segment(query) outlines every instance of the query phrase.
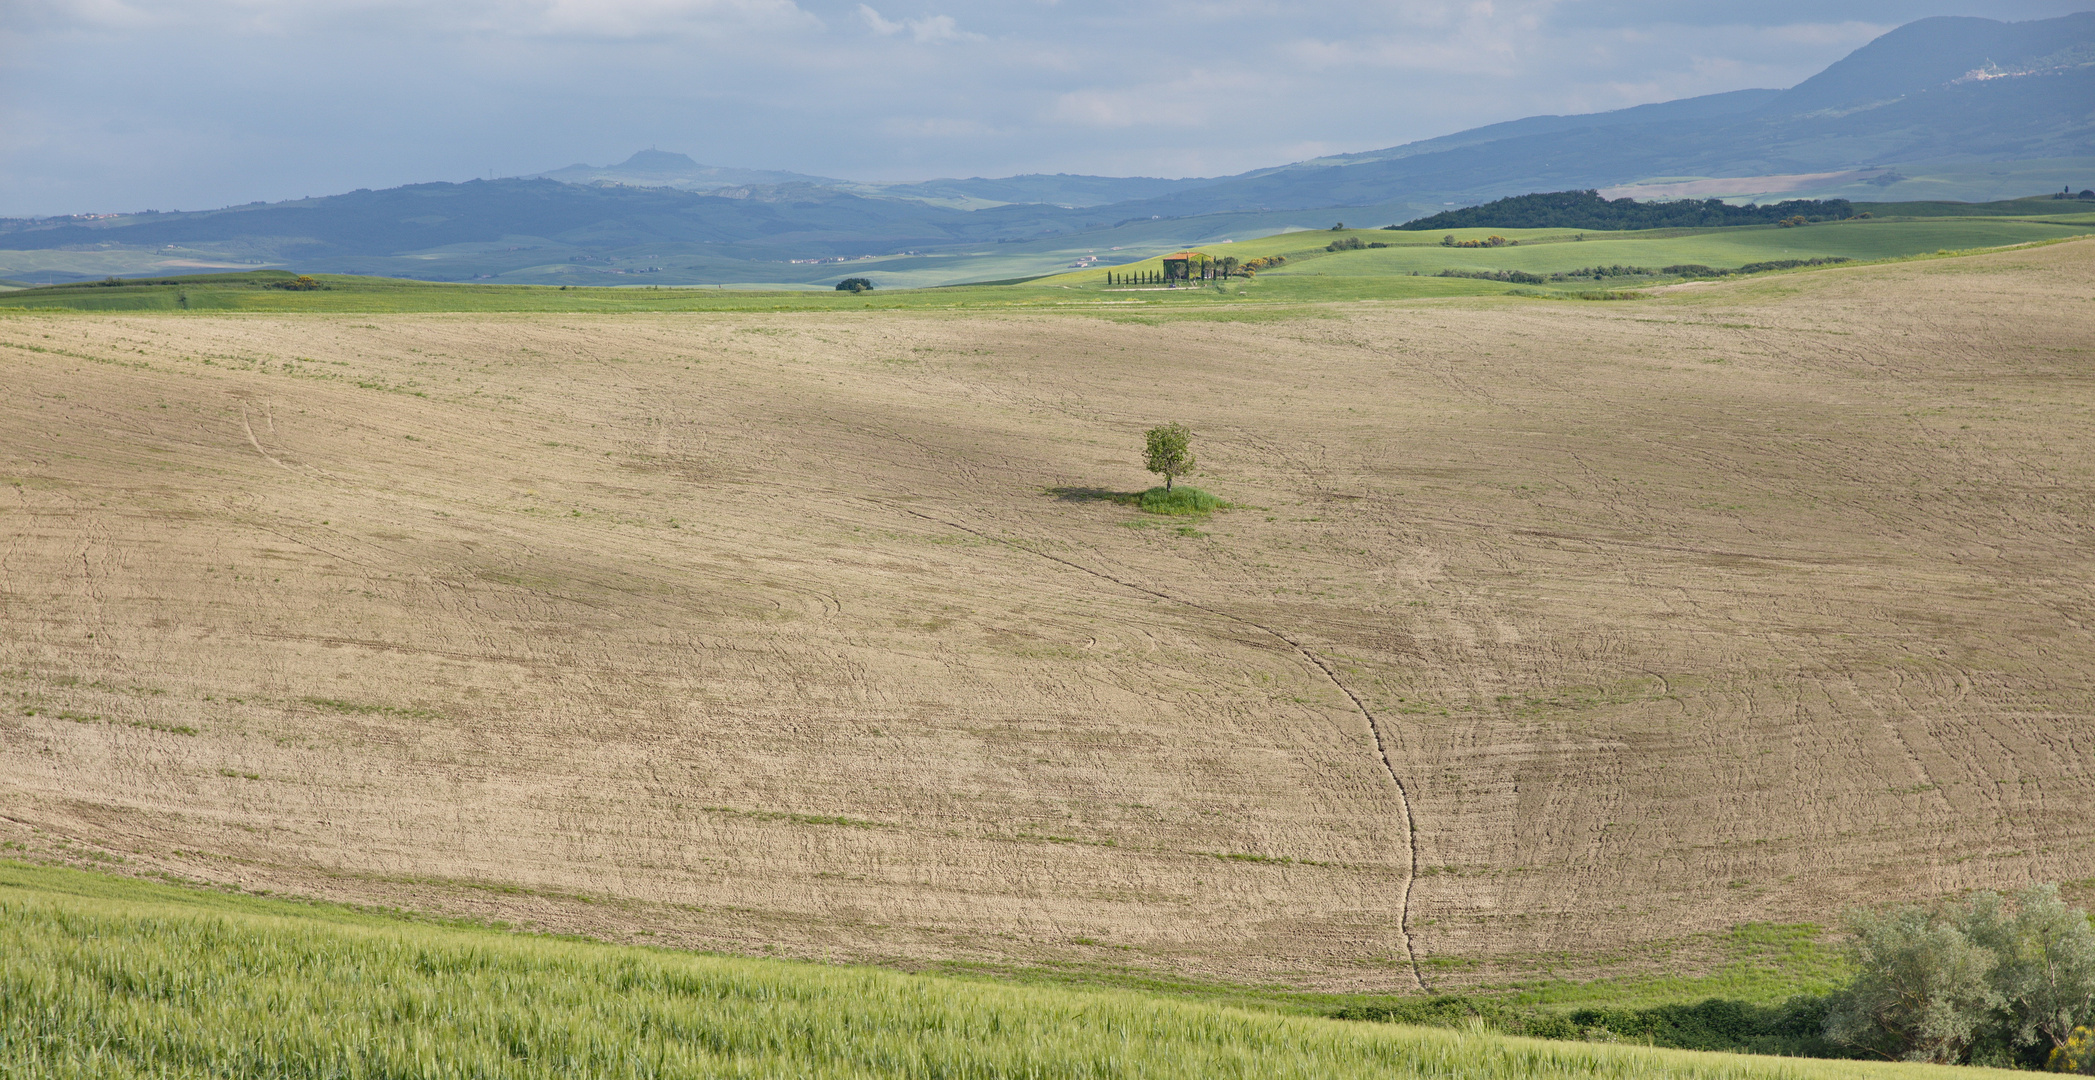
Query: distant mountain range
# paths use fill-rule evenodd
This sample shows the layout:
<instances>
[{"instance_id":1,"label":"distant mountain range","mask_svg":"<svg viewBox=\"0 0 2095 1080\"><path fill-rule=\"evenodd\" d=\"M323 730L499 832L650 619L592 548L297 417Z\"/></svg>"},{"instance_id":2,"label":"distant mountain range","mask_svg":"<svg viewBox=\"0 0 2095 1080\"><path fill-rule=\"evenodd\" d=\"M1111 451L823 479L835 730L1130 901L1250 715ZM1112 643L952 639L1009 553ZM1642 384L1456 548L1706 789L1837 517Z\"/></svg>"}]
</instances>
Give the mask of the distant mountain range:
<instances>
[{"instance_id":1,"label":"distant mountain range","mask_svg":"<svg viewBox=\"0 0 2095 1080\"><path fill-rule=\"evenodd\" d=\"M1447 201L1476 202L1511 194L1614 186L1651 176L1753 177L1819 173L1898 164L2071 158L2095 155L2095 11L2017 25L1962 17L1929 18L1895 29L1788 91L1746 90L1589 115L1533 117L1379 151L1321 159L1232 177L1146 203L1150 212L1184 215L1270 208L1374 204L1400 193L1431 193Z\"/></svg>"},{"instance_id":2,"label":"distant mountain range","mask_svg":"<svg viewBox=\"0 0 2095 1080\"><path fill-rule=\"evenodd\" d=\"M864 196L905 199L960 209L980 209L1012 204L1040 204L1077 208L1155 197L1211 182L1201 178L1172 179L1051 174L1030 174L994 179L976 178L902 182L860 182L790 173L703 165L684 154L649 149L637 153L622 163L601 167L579 164L529 177L570 183L660 187L744 197L767 185L810 184Z\"/></svg>"},{"instance_id":3,"label":"distant mountain range","mask_svg":"<svg viewBox=\"0 0 2095 1080\"><path fill-rule=\"evenodd\" d=\"M1532 117L1376 151L1333 156L1219 178L1158 179L1060 175L876 183L702 164L683 154L649 149L613 166L575 165L524 179L425 184L220 211L0 221L0 277L61 281L119 270L164 274L174 267L260 264L453 280L602 281L646 274L659 283L822 281L825 262L883 255L906 261L853 272L917 273L910 284L975 273L989 257L1003 270L1048 269L1071 250L1125 249L1130 260L1156 246L1297 224L1305 211L1346 209L1358 225L1407 219L1511 194L1615 187L1653 178L1732 177L1697 192L1723 195L1854 194L1882 199L1944 195L1921 174L1960 169L2095 184L2095 11L2014 25L1978 18L1928 18L1894 29L1790 90L1745 90L1588 115ZM1991 197L2037 193L1979 186Z\"/></svg>"}]
</instances>

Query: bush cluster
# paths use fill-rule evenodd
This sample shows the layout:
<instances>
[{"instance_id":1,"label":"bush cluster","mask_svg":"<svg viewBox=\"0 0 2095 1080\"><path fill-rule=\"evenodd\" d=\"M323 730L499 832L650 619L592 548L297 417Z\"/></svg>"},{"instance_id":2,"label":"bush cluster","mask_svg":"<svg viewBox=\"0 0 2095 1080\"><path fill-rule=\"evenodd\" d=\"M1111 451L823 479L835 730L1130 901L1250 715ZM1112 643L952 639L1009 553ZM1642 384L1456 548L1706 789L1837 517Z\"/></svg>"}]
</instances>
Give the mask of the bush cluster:
<instances>
[{"instance_id":1,"label":"bush cluster","mask_svg":"<svg viewBox=\"0 0 2095 1080\"><path fill-rule=\"evenodd\" d=\"M2087 1026L2080 1026L2070 1035L2066 1044L2054 1050L2048 1059L2047 1068L2054 1072L2082 1075L2095 1075L2095 1030Z\"/></svg>"},{"instance_id":2,"label":"bush cluster","mask_svg":"<svg viewBox=\"0 0 2095 1080\"><path fill-rule=\"evenodd\" d=\"M1956 905L1908 905L1849 914L1850 956L1856 975L1847 986L1825 996L1801 995L1775 1006L1717 999L1644 1008L1598 1008L1556 1014L1491 999L1449 995L1343 1009L1337 1017L1444 1026L1483 1025L1503 1032L1545 1038L1635 1042L1682 1049L1981 1065L2095 1075L2095 926L2087 912L2064 905L2055 886L2039 885L2009 898L1982 892Z\"/></svg>"},{"instance_id":3,"label":"bush cluster","mask_svg":"<svg viewBox=\"0 0 2095 1080\"><path fill-rule=\"evenodd\" d=\"M1631 265L1611 264L1607 266L1585 267L1552 275L1552 280L1560 280L1580 278L1590 278L1596 280L1611 277L1651 276L1654 272L1650 269Z\"/></svg>"},{"instance_id":4,"label":"bush cluster","mask_svg":"<svg viewBox=\"0 0 2095 1080\"><path fill-rule=\"evenodd\" d=\"M1834 1058L1860 1057L1855 1050L1828 1041L1823 1034L1828 999L1802 994L1780 1005L1762 1005L1711 998L1697 1004L1672 1004L1646 1008L1581 1009L1565 1014L1512 1006L1495 1000L1443 994L1432 998L1339 1010L1339 1018L1457 1027L1475 1023L1510 1034L1544 1038L1610 1042L1621 1041L1680 1049Z\"/></svg>"},{"instance_id":5,"label":"bush cluster","mask_svg":"<svg viewBox=\"0 0 2095 1080\"><path fill-rule=\"evenodd\" d=\"M1492 248L1504 246L1517 246L1519 241L1509 241L1500 235L1492 235L1484 239L1459 240L1452 234L1447 234L1441 242L1441 246L1460 248Z\"/></svg>"},{"instance_id":6,"label":"bush cluster","mask_svg":"<svg viewBox=\"0 0 2095 1080\"><path fill-rule=\"evenodd\" d=\"M1849 916L1859 974L1851 985L1831 998L1825 1031L1830 1040L1888 1059L2033 1068L2056 1062L2082 1028L2095 1021L2095 929L2086 913L2063 904L2054 885L2025 890L2010 901L1990 892L1976 894L1961 905L1930 907L1907 905Z\"/></svg>"},{"instance_id":7,"label":"bush cluster","mask_svg":"<svg viewBox=\"0 0 2095 1080\"><path fill-rule=\"evenodd\" d=\"M1436 276L1456 278L1466 278L1528 284L1542 284L1551 279L1542 275L1522 271L1502 270L1476 270L1444 269Z\"/></svg>"},{"instance_id":8,"label":"bush cluster","mask_svg":"<svg viewBox=\"0 0 2095 1080\"><path fill-rule=\"evenodd\" d=\"M1357 237L1346 237L1331 242L1327 245L1325 250L1334 252L1352 250L1359 250L1365 248L1387 248L1389 244L1382 242L1365 242Z\"/></svg>"},{"instance_id":9,"label":"bush cluster","mask_svg":"<svg viewBox=\"0 0 2095 1080\"><path fill-rule=\"evenodd\" d=\"M1726 268L1712 267L1700 264L1677 264L1663 267L1660 272L1669 275L1694 278L1708 278L1794 268L1837 264L1852 261L1845 257L1821 257L1823 258L1772 260L1749 263L1736 268Z\"/></svg>"}]
</instances>

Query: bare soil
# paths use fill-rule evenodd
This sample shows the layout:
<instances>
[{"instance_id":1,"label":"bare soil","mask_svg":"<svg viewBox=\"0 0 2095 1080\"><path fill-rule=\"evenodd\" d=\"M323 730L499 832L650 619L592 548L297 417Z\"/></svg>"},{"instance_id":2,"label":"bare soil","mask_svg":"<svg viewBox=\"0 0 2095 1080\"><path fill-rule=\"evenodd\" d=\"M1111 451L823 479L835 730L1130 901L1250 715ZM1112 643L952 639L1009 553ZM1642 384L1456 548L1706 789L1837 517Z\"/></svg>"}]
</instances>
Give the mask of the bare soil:
<instances>
[{"instance_id":1,"label":"bare soil","mask_svg":"<svg viewBox=\"0 0 2095 1080\"><path fill-rule=\"evenodd\" d=\"M1252 321L1115 321L1083 315L9 316L0 325L0 839L48 857L663 944L844 959L1093 965L1329 989L1450 988L1518 973L1614 972L1644 944L1757 920L1830 920L1845 904L2095 876L2095 240L1995 255L1726 283L1637 302L1441 301L1336 306ZM1194 427L1204 487L1240 505L1202 522L1148 517L1085 492L1140 490L1141 431L1169 419Z\"/></svg>"}]
</instances>

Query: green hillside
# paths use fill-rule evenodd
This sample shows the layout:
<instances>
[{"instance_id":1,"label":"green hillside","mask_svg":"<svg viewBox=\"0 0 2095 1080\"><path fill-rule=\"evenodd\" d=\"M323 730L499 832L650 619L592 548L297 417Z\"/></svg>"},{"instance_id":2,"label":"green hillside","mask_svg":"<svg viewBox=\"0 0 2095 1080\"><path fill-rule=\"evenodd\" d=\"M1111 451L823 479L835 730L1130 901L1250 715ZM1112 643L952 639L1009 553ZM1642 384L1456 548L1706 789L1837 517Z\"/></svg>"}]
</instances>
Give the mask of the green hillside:
<instances>
[{"instance_id":1,"label":"green hillside","mask_svg":"<svg viewBox=\"0 0 2095 1080\"><path fill-rule=\"evenodd\" d=\"M1241 261L1283 255L1288 261L1253 278L1247 294L1310 296L1320 287L1334 299L1359 293L1364 279L1376 279L1409 296L1426 287L1397 278L1428 277L1443 271L1517 271L1546 275L1599 266L1635 266L1658 270L1683 263L1731 269L1758 262L1831 258L1862 262L2066 239L2095 233L2095 212L2031 218L1969 218L1865 219L1788 228L1772 225L1701 229L1671 229L1613 232L1548 229L1467 229L1427 233L1371 229L1293 233L1202 249L1215 256L1232 255ZM1107 270L1063 274L1037 283L1104 287ZM1458 243L1500 237L1510 242L1504 246L1464 247L1443 245L1449 235ZM1160 260L1112 269L1113 274L1157 272ZM1331 243L1358 241L1367 247L1330 252ZM1472 283L1510 292L1515 284ZM1586 281L1563 283L1562 288L1591 288ZM1305 278L1326 279L1313 287Z\"/></svg>"},{"instance_id":2,"label":"green hillside","mask_svg":"<svg viewBox=\"0 0 2095 1080\"><path fill-rule=\"evenodd\" d=\"M1426 233L1373 229L1297 230L1259 238L1200 246L1219 258L1285 260L1254 275L1191 288L1122 284L1128 276L1161 273L1161 258L1002 283L915 289L881 288L860 295L827 289L765 290L707 287L580 287L440 283L341 275L314 275L319 289L286 289L297 275L278 270L72 284L0 292L0 308L108 311L400 312L415 311L806 311L1007 307L1171 308L1506 294L1585 294L1681 280L1664 268L1691 265L1731 269L1763 263L1828 259L1868 262L2063 240L2095 233L2095 211L2035 216L1871 218L1785 228L1773 225L1608 232L1555 229L1473 229ZM1642 269L1653 273L1546 280L1593 267ZM1505 281L1441 275L1444 270L1466 275L1510 271L1546 279ZM1460 242L1503 238L1503 246L1463 247L1443 244L1448 235Z\"/></svg>"},{"instance_id":3,"label":"green hillside","mask_svg":"<svg viewBox=\"0 0 2095 1080\"><path fill-rule=\"evenodd\" d=\"M497 929L419 922L378 913L165 886L20 863L0 863L0 1075L107 1080L164 1076L249 1078L770 1077L1112 1078L1117 1077L1676 1077L1714 1080L1975 1077L1969 1069L1683 1052L1289 1016L1122 991L1026 986L779 961L732 958L510 934Z\"/></svg>"}]
</instances>

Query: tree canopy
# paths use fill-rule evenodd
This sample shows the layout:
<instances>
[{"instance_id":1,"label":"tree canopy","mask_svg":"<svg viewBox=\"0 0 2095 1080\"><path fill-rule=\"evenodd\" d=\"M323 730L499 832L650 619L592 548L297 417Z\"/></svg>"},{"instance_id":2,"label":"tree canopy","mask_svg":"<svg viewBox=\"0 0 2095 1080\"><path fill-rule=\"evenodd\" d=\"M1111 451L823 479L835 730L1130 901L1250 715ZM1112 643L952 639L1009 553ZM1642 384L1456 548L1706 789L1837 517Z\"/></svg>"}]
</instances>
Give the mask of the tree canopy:
<instances>
[{"instance_id":1,"label":"tree canopy","mask_svg":"<svg viewBox=\"0 0 2095 1080\"><path fill-rule=\"evenodd\" d=\"M1171 490L1175 478L1193 471L1197 463L1190 447L1191 432L1184 424L1171 423L1151 428L1146 432L1145 465L1148 471L1165 476L1167 491Z\"/></svg>"},{"instance_id":2,"label":"tree canopy","mask_svg":"<svg viewBox=\"0 0 2095 1080\"><path fill-rule=\"evenodd\" d=\"M1631 198L1605 199L1594 189L1513 196L1480 205L1441 213L1386 228L1407 231L1461 228L1563 228L1611 230L1774 224L1800 217L1809 222L1846 219L1854 214L1849 200L1793 200L1761 206L1735 206L1717 199L1643 202Z\"/></svg>"}]
</instances>

